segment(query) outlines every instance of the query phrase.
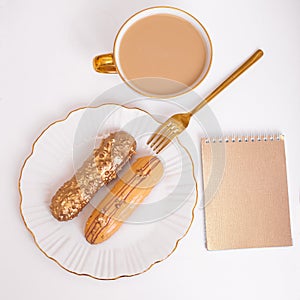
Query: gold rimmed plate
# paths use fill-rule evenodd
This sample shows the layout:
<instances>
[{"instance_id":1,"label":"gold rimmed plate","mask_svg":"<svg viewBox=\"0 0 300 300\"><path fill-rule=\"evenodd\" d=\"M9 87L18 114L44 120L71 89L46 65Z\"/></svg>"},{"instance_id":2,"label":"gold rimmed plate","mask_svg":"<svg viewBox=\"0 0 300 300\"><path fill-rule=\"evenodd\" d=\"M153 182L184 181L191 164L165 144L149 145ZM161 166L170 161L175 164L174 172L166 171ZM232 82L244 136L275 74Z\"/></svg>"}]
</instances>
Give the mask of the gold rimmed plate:
<instances>
[{"instance_id":1,"label":"gold rimmed plate","mask_svg":"<svg viewBox=\"0 0 300 300\"><path fill-rule=\"evenodd\" d=\"M179 242L187 233L192 223L197 199L197 185L194 175L194 167L189 152L176 140L164 151L158 155L164 166L164 176L144 202L110 239L98 245L91 245L85 240L84 233L85 222L95 207L108 191L114 182L102 188L77 218L67 222L59 222L50 214L49 205L52 197L58 188L73 175L84 160L99 143L102 137L111 132L119 130L124 130L131 134L137 141L137 153L134 159L140 156L152 154L151 150L146 144L147 139L155 130L159 124L150 114L140 109L113 104L106 104L96 107L84 107L70 112L66 118L50 124L41 134L33 144L32 151L25 161L21 171L19 183L20 200L20 211L25 224L39 249L49 258L66 270L78 275L84 275L99 279L114 279L131 276L143 273L157 263L165 259L174 252Z\"/></svg>"}]
</instances>

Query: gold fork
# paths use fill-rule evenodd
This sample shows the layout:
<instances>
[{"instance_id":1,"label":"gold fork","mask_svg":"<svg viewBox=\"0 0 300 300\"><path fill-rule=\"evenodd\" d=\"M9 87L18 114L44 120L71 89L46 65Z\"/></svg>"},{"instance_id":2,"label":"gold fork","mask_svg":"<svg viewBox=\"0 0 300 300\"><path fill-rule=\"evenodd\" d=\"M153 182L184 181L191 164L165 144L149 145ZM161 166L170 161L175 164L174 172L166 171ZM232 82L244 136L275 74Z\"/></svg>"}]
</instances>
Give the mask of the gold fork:
<instances>
[{"instance_id":1,"label":"gold fork","mask_svg":"<svg viewBox=\"0 0 300 300\"><path fill-rule=\"evenodd\" d=\"M224 81L212 92L199 104L195 108L189 112L185 113L176 114L172 116L160 126L158 128L152 135L147 142L156 154L160 152L177 136L183 132L188 125L191 117L193 115L196 113L208 103L223 90L229 85L238 77L257 61L263 56L263 51L259 49L246 61Z\"/></svg>"}]
</instances>

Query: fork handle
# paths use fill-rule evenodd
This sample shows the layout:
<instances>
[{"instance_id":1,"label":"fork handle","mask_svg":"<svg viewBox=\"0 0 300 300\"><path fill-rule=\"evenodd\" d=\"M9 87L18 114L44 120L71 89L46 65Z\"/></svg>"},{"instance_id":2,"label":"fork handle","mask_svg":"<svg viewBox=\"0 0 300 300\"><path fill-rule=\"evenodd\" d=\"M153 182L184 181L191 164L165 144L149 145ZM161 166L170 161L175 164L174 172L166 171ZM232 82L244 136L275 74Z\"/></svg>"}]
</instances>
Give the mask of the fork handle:
<instances>
[{"instance_id":1,"label":"fork handle","mask_svg":"<svg viewBox=\"0 0 300 300\"><path fill-rule=\"evenodd\" d=\"M246 61L235 71L224 81L212 92L199 104L189 113L192 115L196 113L222 91L229 85L244 72L251 66L260 59L263 55L263 51L259 49Z\"/></svg>"}]
</instances>

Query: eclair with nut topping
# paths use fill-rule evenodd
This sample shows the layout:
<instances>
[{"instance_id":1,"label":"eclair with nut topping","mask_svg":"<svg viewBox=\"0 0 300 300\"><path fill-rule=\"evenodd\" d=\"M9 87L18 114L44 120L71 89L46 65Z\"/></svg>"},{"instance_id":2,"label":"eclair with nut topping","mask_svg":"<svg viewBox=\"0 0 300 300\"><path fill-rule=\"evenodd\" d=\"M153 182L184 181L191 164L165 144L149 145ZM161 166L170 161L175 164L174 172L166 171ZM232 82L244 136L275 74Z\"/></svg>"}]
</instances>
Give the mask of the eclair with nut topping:
<instances>
[{"instance_id":1,"label":"eclair with nut topping","mask_svg":"<svg viewBox=\"0 0 300 300\"><path fill-rule=\"evenodd\" d=\"M129 133L122 131L118 132L112 133L107 137L102 140L99 147L93 150L93 152L78 170L74 176L61 187L58 190L51 201L50 208L53 216L59 221L67 221L72 219L77 216L102 186L108 183L116 177L118 171L122 168L135 152L136 148L136 141Z\"/></svg>"}]
</instances>

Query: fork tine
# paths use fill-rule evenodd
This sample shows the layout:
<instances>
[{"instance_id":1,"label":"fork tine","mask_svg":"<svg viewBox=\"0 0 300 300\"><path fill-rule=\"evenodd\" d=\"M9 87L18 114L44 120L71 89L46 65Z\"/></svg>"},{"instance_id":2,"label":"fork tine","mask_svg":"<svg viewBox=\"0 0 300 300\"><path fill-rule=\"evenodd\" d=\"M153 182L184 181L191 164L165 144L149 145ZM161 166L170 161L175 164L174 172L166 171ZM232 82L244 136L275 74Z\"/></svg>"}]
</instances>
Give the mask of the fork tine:
<instances>
[{"instance_id":1,"label":"fork tine","mask_svg":"<svg viewBox=\"0 0 300 300\"><path fill-rule=\"evenodd\" d=\"M164 130L159 133L159 137L154 141L152 142L150 146L154 151L158 148L161 143L164 143L165 139L170 137L169 136L172 134L172 127L168 125L171 125L169 124L165 126Z\"/></svg>"},{"instance_id":2,"label":"fork tine","mask_svg":"<svg viewBox=\"0 0 300 300\"><path fill-rule=\"evenodd\" d=\"M167 133L169 134L165 134L161 140L160 139L159 143L157 142L153 148L153 149L157 154L166 146L167 146L172 139L174 135L174 132L172 128L169 128L168 132Z\"/></svg>"},{"instance_id":3,"label":"fork tine","mask_svg":"<svg viewBox=\"0 0 300 300\"><path fill-rule=\"evenodd\" d=\"M167 127L163 125L165 124L163 124L159 126L156 131L152 134L150 138L148 139L147 144L148 146L151 142L155 142L157 138L161 135L161 131L163 130L164 132L166 128Z\"/></svg>"},{"instance_id":4,"label":"fork tine","mask_svg":"<svg viewBox=\"0 0 300 300\"><path fill-rule=\"evenodd\" d=\"M147 144L148 145L153 141L155 137L157 137L159 130L161 126L151 135L152 136L148 139Z\"/></svg>"},{"instance_id":5,"label":"fork tine","mask_svg":"<svg viewBox=\"0 0 300 300\"><path fill-rule=\"evenodd\" d=\"M158 128L157 132L155 132L155 136L151 143L150 142L150 147L153 148L156 144L160 143L162 139L163 139L165 135L168 135L168 130L169 130L168 126L167 126L163 124L164 125L160 125L162 126Z\"/></svg>"},{"instance_id":6,"label":"fork tine","mask_svg":"<svg viewBox=\"0 0 300 300\"><path fill-rule=\"evenodd\" d=\"M173 130L169 136L167 137L166 138L163 144L162 142L160 145L160 147L157 147L156 150L156 154L159 154L173 139L176 135L176 132Z\"/></svg>"},{"instance_id":7,"label":"fork tine","mask_svg":"<svg viewBox=\"0 0 300 300\"><path fill-rule=\"evenodd\" d=\"M164 143L161 143L160 146L161 147L157 147L156 152L156 154L158 154L171 142L171 138L166 138L164 141Z\"/></svg>"},{"instance_id":8,"label":"fork tine","mask_svg":"<svg viewBox=\"0 0 300 300\"><path fill-rule=\"evenodd\" d=\"M153 151L157 151L156 150L160 144L164 142L165 138L166 138L165 135L160 135L159 139L154 143L151 144L151 149L152 147Z\"/></svg>"},{"instance_id":9,"label":"fork tine","mask_svg":"<svg viewBox=\"0 0 300 300\"><path fill-rule=\"evenodd\" d=\"M158 134L157 138L153 141L152 142L150 145L150 146L154 151L158 145L164 140L165 136L164 134L162 135L163 134Z\"/></svg>"},{"instance_id":10,"label":"fork tine","mask_svg":"<svg viewBox=\"0 0 300 300\"><path fill-rule=\"evenodd\" d=\"M164 143L167 138L163 136L162 135L162 139L158 140L160 141L154 144L156 145L152 145L152 149L156 154L157 152L157 148L160 147L161 144Z\"/></svg>"}]
</instances>

